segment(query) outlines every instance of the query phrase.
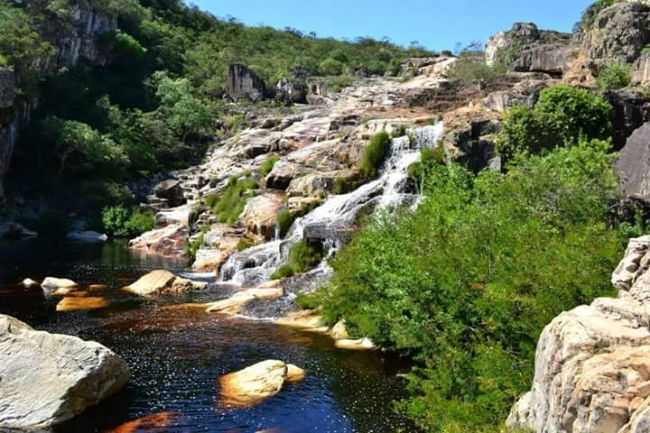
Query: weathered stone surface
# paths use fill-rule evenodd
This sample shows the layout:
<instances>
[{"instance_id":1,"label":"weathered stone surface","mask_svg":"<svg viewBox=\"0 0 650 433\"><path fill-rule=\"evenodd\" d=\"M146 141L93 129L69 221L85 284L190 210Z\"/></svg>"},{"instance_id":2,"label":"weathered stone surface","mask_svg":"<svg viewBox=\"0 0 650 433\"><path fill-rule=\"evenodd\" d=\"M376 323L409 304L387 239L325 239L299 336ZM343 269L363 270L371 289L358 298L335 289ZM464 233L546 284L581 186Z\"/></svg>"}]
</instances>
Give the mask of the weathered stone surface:
<instances>
[{"instance_id":1,"label":"weathered stone surface","mask_svg":"<svg viewBox=\"0 0 650 433\"><path fill-rule=\"evenodd\" d=\"M363 351L376 350L377 346L368 338L363 338L361 339L352 340L350 339L341 339L335 341L335 347L342 350Z\"/></svg>"},{"instance_id":2,"label":"weathered stone surface","mask_svg":"<svg viewBox=\"0 0 650 433\"><path fill-rule=\"evenodd\" d=\"M244 65L238 64L234 64L229 67L227 86L227 94L234 100L247 99L254 102L264 99L267 95L267 89L263 80L253 71Z\"/></svg>"},{"instance_id":3,"label":"weathered stone surface","mask_svg":"<svg viewBox=\"0 0 650 433\"><path fill-rule=\"evenodd\" d=\"M156 185L154 189L154 194L158 197L167 200L168 205L172 207L177 207L185 204L186 200L184 196L184 192L180 181L174 179L170 179L161 182Z\"/></svg>"},{"instance_id":4,"label":"weathered stone surface","mask_svg":"<svg viewBox=\"0 0 650 433\"><path fill-rule=\"evenodd\" d=\"M650 235L630 241L625 257L612 276L613 283L620 291L617 299L604 298L596 300L589 306L581 306L556 318L542 333L537 348L534 379L531 391L522 397L514 407L508 420L508 426L530 429L536 433L630 433L648 425L648 406L650 394L650 316L648 308L650 297Z\"/></svg>"},{"instance_id":5,"label":"weathered stone surface","mask_svg":"<svg viewBox=\"0 0 650 433\"><path fill-rule=\"evenodd\" d=\"M129 244L130 248L141 251L146 254L157 255L169 257L183 257L185 254L185 248L187 244L187 237L189 232L188 227L182 224L174 224L145 233L139 237L131 240Z\"/></svg>"},{"instance_id":6,"label":"weathered stone surface","mask_svg":"<svg viewBox=\"0 0 650 433\"><path fill-rule=\"evenodd\" d=\"M568 65L569 59L575 50L565 44L544 44L523 50L514 64L514 70L522 72L542 72L558 76L563 74Z\"/></svg>"},{"instance_id":7,"label":"weathered stone surface","mask_svg":"<svg viewBox=\"0 0 650 433\"><path fill-rule=\"evenodd\" d=\"M591 62L597 69L613 63L631 63L637 60L643 49L650 41L650 5L639 2L620 2L603 10L596 16L592 25L584 35L583 49L587 54Z\"/></svg>"},{"instance_id":8,"label":"weathered stone surface","mask_svg":"<svg viewBox=\"0 0 650 433\"><path fill-rule=\"evenodd\" d=\"M622 148L632 133L646 122L650 120L650 105L647 98L639 92L631 90L622 89L605 92L605 97L614 109L614 117L613 121L614 133L614 143L617 149Z\"/></svg>"},{"instance_id":9,"label":"weathered stone surface","mask_svg":"<svg viewBox=\"0 0 650 433\"><path fill-rule=\"evenodd\" d=\"M297 380L300 375L299 369L293 365L291 368L291 379L289 375L289 368L284 362L275 360L270 360L259 363L237 372L228 374L219 378L220 403L225 406L232 407L246 407L254 405L279 393L287 380ZM302 374L304 378L304 372Z\"/></svg>"},{"instance_id":10,"label":"weathered stone surface","mask_svg":"<svg viewBox=\"0 0 650 433\"><path fill-rule=\"evenodd\" d=\"M51 291L56 290L61 288L66 289L74 289L78 287L78 284L74 281L69 279L52 277L46 277L41 284L42 288L47 291Z\"/></svg>"},{"instance_id":11,"label":"weathered stone surface","mask_svg":"<svg viewBox=\"0 0 650 433\"><path fill-rule=\"evenodd\" d=\"M283 289L280 287L269 287L267 288L256 288L244 290L236 293L232 296L226 299L212 303L207 305L206 312L215 313L230 315L238 315L247 304L255 300L273 300L281 298L284 293Z\"/></svg>"},{"instance_id":12,"label":"weathered stone surface","mask_svg":"<svg viewBox=\"0 0 650 433\"><path fill-rule=\"evenodd\" d=\"M134 283L126 287L125 290L141 296L150 296L168 294L179 294L194 290L202 290L207 287L207 283L199 283L181 278L166 270L156 270L145 275Z\"/></svg>"},{"instance_id":13,"label":"weathered stone surface","mask_svg":"<svg viewBox=\"0 0 650 433\"><path fill-rule=\"evenodd\" d=\"M285 199L283 194L275 193L265 193L249 199L239 219L244 226L253 234L261 236L269 241L274 238L276 234L277 216L281 209L285 207Z\"/></svg>"},{"instance_id":14,"label":"weathered stone surface","mask_svg":"<svg viewBox=\"0 0 650 433\"><path fill-rule=\"evenodd\" d=\"M650 53L642 53L638 59L635 62L633 66L632 80L632 84L645 86L650 84Z\"/></svg>"},{"instance_id":15,"label":"weathered stone surface","mask_svg":"<svg viewBox=\"0 0 650 433\"><path fill-rule=\"evenodd\" d=\"M61 312L66 312L85 311L102 309L107 307L111 304L107 299L100 297L90 297L80 296L69 297L65 297L56 305L56 311Z\"/></svg>"},{"instance_id":16,"label":"weathered stone surface","mask_svg":"<svg viewBox=\"0 0 650 433\"><path fill-rule=\"evenodd\" d=\"M87 342L75 337L51 334L34 330L26 324L8 316L0 315L0 390L0 428L33 430L52 426L70 419L121 389L128 381L129 371L125 362L107 348L95 342Z\"/></svg>"},{"instance_id":17,"label":"weathered stone surface","mask_svg":"<svg viewBox=\"0 0 650 433\"><path fill-rule=\"evenodd\" d=\"M646 123L631 135L622 151L616 164L616 170L622 192L627 196L635 196L646 200L650 199L650 123Z\"/></svg>"},{"instance_id":18,"label":"weathered stone surface","mask_svg":"<svg viewBox=\"0 0 650 433\"><path fill-rule=\"evenodd\" d=\"M285 380L288 383L296 383L302 381L306 376L306 371L292 364L287 364L287 376Z\"/></svg>"}]
</instances>

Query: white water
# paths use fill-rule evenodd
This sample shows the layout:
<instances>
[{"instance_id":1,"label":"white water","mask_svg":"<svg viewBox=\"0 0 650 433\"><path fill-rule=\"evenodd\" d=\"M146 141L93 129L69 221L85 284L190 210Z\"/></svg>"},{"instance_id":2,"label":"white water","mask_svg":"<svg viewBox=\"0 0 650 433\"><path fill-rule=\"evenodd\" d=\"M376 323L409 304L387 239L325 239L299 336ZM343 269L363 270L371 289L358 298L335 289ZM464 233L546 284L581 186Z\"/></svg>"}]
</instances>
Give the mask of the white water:
<instances>
[{"instance_id":1,"label":"white water","mask_svg":"<svg viewBox=\"0 0 650 433\"><path fill-rule=\"evenodd\" d=\"M420 160L420 151L425 148L435 148L443 132L443 126L441 122L434 125L410 130L407 136L393 139L391 145L391 154L385 163L380 177L347 194L330 196L324 203L302 218L295 221L285 240L276 240L254 247L233 255L223 266L220 277L221 281L231 282L243 286L254 286L270 279L271 274L286 261L290 248L302 239L315 238L322 241L328 258L342 246L360 211L364 209L374 210L391 209L406 205L415 205L419 197L415 194L406 192L408 184L408 167ZM325 260L321 266L327 267Z\"/></svg>"}]
</instances>

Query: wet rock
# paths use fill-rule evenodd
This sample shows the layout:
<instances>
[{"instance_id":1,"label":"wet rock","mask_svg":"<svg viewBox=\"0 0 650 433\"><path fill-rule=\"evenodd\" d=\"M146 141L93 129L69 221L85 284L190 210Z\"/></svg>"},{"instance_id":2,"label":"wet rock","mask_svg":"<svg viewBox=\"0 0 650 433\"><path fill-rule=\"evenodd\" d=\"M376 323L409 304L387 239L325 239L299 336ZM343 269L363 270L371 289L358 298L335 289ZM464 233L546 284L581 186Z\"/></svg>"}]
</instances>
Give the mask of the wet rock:
<instances>
[{"instance_id":1,"label":"wet rock","mask_svg":"<svg viewBox=\"0 0 650 433\"><path fill-rule=\"evenodd\" d=\"M367 351L376 350L377 346L368 338L364 338L360 339L355 340L349 339L335 340L335 347L339 349L345 350L358 351Z\"/></svg>"},{"instance_id":2,"label":"wet rock","mask_svg":"<svg viewBox=\"0 0 650 433\"><path fill-rule=\"evenodd\" d=\"M233 100L237 101L243 99L247 99L253 102L260 101L268 96L268 92L265 83L257 74L247 67L241 64L233 64L229 66L227 86L227 93Z\"/></svg>"},{"instance_id":3,"label":"wet rock","mask_svg":"<svg viewBox=\"0 0 650 433\"><path fill-rule=\"evenodd\" d=\"M189 233L188 227L182 224L174 224L145 233L139 237L132 240L129 243L130 248L141 251L146 254L177 258L178 257L184 257L186 253L187 238Z\"/></svg>"},{"instance_id":4,"label":"wet rock","mask_svg":"<svg viewBox=\"0 0 650 433\"><path fill-rule=\"evenodd\" d=\"M341 320L334 325L329 331L328 333L333 339L338 340L346 340L350 339L349 333L348 333L345 321Z\"/></svg>"},{"instance_id":5,"label":"wet rock","mask_svg":"<svg viewBox=\"0 0 650 433\"><path fill-rule=\"evenodd\" d=\"M128 382L129 372L126 363L106 347L94 342L87 342L75 337L52 334L34 330L26 324L8 316L0 315L0 410L0 428L28 430L44 429L68 420L120 390Z\"/></svg>"},{"instance_id":6,"label":"wet rock","mask_svg":"<svg viewBox=\"0 0 650 433\"><path fill-rule=\"evenodd\" d=\"M49 292L54 291L58 289L76 289L79 285L74 281L69 279L52 277L46 277L41 284L41 286L45 291Z\"/></svg>"},{"instance_id":7,"label":"wet rock","mask_svg":"<svg viewBox=\"0 0 650 433\"><path fill-rule=\"evenodd\" d=\"M288 378L289 367L284 362L275 360L269 360L254 365L238 372L228 374L219 378L220 398L220 402L223 406L232 407L248 407L259 403L279 393ZM296 379L297 370L294 366L292 369L293 378Z\"/></svg>"},{"instance_id":8,"label":"wet rock","mask_svg":"<svg viewBox=\"0 0 650 433\"><path fill-rule=\"evenodd\" d=\"M650 200L650 123L646 123L634 132L627 141L626 145L621 151L615 166L617 174L619 178L620 188L624 195L628 197L637 197L647 201Z\"/></svg>"},{"instance_id":9,"label":"wet rock","mask_svg":"<svg viewBox=\"0 0 650 433\"><path fill-rule=\"evenodd\" d=\"M180 180L170 179L161 182L154 187L154 193L157 197L161 199L165 199L170 207L177 207L185 204L186 200L184 196L184 192Z\"/></svg>"},{"instance_id":10,"label":"wet rock","mask_svg":"<svg viewBox=\"0 0 650 433\"><path fill-rule=\"evenodd\" d=\"M39 236L37 233L26 228L22 225L18 223L12 222L5 222L0 224L0 239L5 239L14 240L31 238Z\"/></svg>"},{"instance_id":11,"label":"wet rock","mask_svg":"<svg viewBox=\"0 0 650 433\"><path fill-rule=\"evenodd\" d=\"M273 239L276 234L277 216L281 209L285 208L285 199L283 194L273 193L265 193L249 199L239 219L242 225L246 227L250 233L261 236L267 240Z\"/></svg>"},{"instance_id":12,"label":"wet rock","mask_svg":"<svg viewBox=\"0 0 650 433\"><path fill-rule=\"evenodd\" d=\"M313 310L300 310L302 311L293 312L282 318L274 320L274 323L281 326L285 326L293 328L306 330L315 329L325 333L329 330L320 312Z\"/></svg>"},{"instance_id":13,"label":"wet rock","mask_svg":"<svg viewBox=\"0 0 650 433\"><path fill-rule=\"evenodd\" d=\"M66 235L68 239L81 242L96 243L106 242L108 239L108 235L104 234L93 231L74 231L76 232L71 232Z\"/></svg>"},{"instance_id":14,"label":"wet rock","mask_svg":"<svg viewBox=\"0 0 650 433\"><path fill-rule=\"evenodd\" d=\"M306 376L306 371L292 364L287 364L287 370L286 383L296 383L302 381Z\"/></svg>"},{"instance_id":15,"label":"wet rock","mask_svg":"<svg viewBox=\"0 0 650 433\"><path fill-rule=\"evenodd\" d=\"M207 283L194 282L177 276L170 272L165 270L156 270L145 275L132 284L126 287L125 290L141 296L149 296L175 294L180 294L196 290L203 290L207 287Z\"/></svg>"},{"instance_id":16,"label":"wet rock","mask_svg":"<svg viewBox=\"0 0 650 433\"><path fill-rule=\"evenodd\" d=\"M28 289L37 286L39 286L39 283L36 281L29 278L25 278L21 283L22 286Z\"/></svg>"},{"instance_id":17,"label":"wet rock","mask_svg":"<svg viewBox=\"0 0 650 433\"><path fill-rule=\"evenodd\" d=\"M262 300L269 301L278 299L282 297L284 293L283 289L280 287L270 287L268 288L257 288L244 290L236 293L232 296L226 299L212 303L207 305L206 312L232 315L238 315L247 304L256 300Z\"/></svg>"},{"instance_id":18,"label":"wet rock","mask_svg":"<svg viewBox=\"0 0 650 433\"><path fill-rule=\"evenodd\" d=\"M513 408L508 421L509 427L529 429L536 433L556 432L591 433L611 433L630 432L647 422L647 405L650 395L650 316L647 311L650 300L650 235L631 240L624 258L612 275L612 283L620 290L617 298L603 298L560 315L545 328L538 343L535 362L535 375L531 391L523 396Z\"/></svg>"},{"instance_id":19,"label":"wet rock","mask_svg":"<svg viewBox=\"0 0 650 433\"><path fill-rule=\"evenodd\" d=\"M173 425L181 416L181 414L174 412L163 412L149 415L135 419L120 425L104 433L127 433L150 432L160 431Z\"/></svg>"},{"instance_id":20,"label":"wet rock","mask_svg":"<svg viewBox=\"0 0 650 433\"><path fill-rule=\"evenodd\" d=\"M78 297L65 297L57 304L56 309L57 312L67 312L86 311L102 309L107 307L111 304L107 299L100 297Z\"/></svg>"}]
</instances>

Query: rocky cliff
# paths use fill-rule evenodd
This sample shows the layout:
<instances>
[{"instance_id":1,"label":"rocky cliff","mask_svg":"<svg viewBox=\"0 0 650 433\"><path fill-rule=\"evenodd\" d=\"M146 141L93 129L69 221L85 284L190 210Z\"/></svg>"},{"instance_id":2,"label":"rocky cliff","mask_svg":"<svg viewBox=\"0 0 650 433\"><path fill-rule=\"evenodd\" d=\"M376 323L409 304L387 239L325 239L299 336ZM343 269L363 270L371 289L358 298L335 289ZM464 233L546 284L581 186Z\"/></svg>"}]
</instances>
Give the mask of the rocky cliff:
<instances>
[{"instance_id":1,"label":"rocky cliff","mask_svg":"<svg viewBox=\"0 0 650 433\"><path fill-rule=\"evenodd\" d=\"M117 29L117 18L109 15L97 8L96 1L76 0L71 3L70 24L62 31L44 26L39 29L40 35L54 47L54 53L48 58L42 59L39 63L39 70L42 75L54 73L61 68L75 66L81 61L87 61L93 63L104 63L97 42L98 36L104 33L113 31ZM17 85L22 77L16 77L11 69L2 69L0 75L0 203L4 200L3 178L9 169L19 130L29 121L30 112L37 99L16 98L17 90Z\"/></svg>"},{"instance_id":2,"label":"rocky cliff","mask_svg":"<svg viewBox=\"0 0 650 433\"><path fill-rule=\"evenodd\" d=\"M510 426L530 429L537 433L647 433L650 425L650 235L631 240L624 258L613 274L612 281L614 287L619 290L617 298L598 299L588 306L581 306L558 317L543 330L537 348L533 388L516 403L508 420Z\"/></svg>"}]
</instances>

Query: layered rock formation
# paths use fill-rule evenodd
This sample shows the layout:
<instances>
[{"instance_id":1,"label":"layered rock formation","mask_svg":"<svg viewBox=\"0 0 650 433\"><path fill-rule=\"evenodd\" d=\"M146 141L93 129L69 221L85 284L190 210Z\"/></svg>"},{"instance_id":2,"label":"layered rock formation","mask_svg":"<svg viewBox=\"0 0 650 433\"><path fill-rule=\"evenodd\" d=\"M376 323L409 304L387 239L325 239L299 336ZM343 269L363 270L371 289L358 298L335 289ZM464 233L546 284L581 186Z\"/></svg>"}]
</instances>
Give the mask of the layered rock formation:
<instances>
[{"instance_id":1,"label":"layered rock formation","mask_svg":"<svg viewBox=\"0 0 650 433\"><path fill-rule=\"evenodd\" d=\"M49 427L68 420L120 390L126 383L129 377L129 371L125 362L107 348L97 343L84 341L79 338L36 331L24 323L8 316L0 315L0 429L21 429L32 430Z\"/></svg>"},{"instance_id":2,"label":"layered rock formation","mask_svg":"<svg viewBox=\"0 0 650 433\"><path fill-rule=\"evenodd\" d=\"M635 131L627 141L627 143L620 153L619 159L616 164L616 171L618 175L621 189L625 196L630 197L636 197L645 200L650 200L650 123L646 123L640 128Z\"/></svg>"},{"instance_id":3,"label":"layered rock formation","mask_svg":"<svg viewBox=\"0 0 650 433\"><path fill-rule=\"evenodd\" d=\"M582 306L560 315L544 329L538 344L532 390L521 398L514 407L508 421L509 426L530 429L536 433L646 433L650 424L650 301L650 235L631 240L624 258L613 274L612 283L619 292L618 297L598 299L588 306Z\"/></svg>"},{"instance_id":4,"label":"layered rock formation","mask_svg":"<svg viewBox=\"0 0 650 433\"><path fill-rule=\"evenodd\" d=\"M267 97L269 93L263 80L253 71L244 65L240 64L233 64L229 66L227 85L227 93L229 97L235 101L245 99L255 102L259 101Z\"/></svg>"}]
</instances>

